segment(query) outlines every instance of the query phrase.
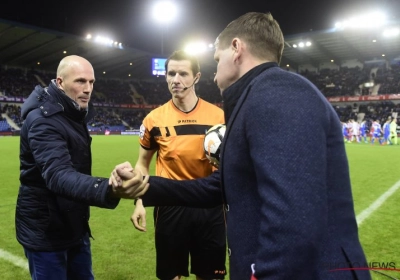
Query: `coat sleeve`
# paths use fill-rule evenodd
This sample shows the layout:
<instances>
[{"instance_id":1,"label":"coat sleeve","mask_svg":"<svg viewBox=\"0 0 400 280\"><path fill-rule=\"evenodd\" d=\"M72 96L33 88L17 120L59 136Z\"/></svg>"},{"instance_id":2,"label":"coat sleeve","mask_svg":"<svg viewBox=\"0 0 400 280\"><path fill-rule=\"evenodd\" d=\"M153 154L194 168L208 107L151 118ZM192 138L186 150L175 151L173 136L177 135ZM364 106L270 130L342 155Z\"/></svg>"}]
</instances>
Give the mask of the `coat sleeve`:
<instances>
[{"instance_id":1,"label":"coat sleeve","mask_svg":"<svg viewBox=\"0 0 400 280\"><path fill-rule=\"evenodd\" d=\"M46 187L54 193L60 196L79 202L94 206L113 209L118 205L120 199L111 198L108 194L110 187L108 184L108 178L94 177L78 172L74 166L68 149L66 131L64 134L61 129L55 125L54 121L49 118L39 118L34 121L29 129L28 136L29 146L37 166L41 172L42 176L45 181ZM91 162L86 163L74 163L77 164L87 164L89 169L91 168Z\"/></svg>"},{"instance_id":2,"label":"coat sleeve","mask_svg":"<svg viewBox=\"0 0 400 280\"><path fill-rule=\"evenodd\" d=\"M215 171L209 176L204 178L193 180L174 180L155 176L151 176L149 180L150 186L148 190L142 198L144 206L171 206L175 205L191 207L208 208L223 204L223 200L220 183L220 176L219 171Z\"/></svg>"}]
</instances>

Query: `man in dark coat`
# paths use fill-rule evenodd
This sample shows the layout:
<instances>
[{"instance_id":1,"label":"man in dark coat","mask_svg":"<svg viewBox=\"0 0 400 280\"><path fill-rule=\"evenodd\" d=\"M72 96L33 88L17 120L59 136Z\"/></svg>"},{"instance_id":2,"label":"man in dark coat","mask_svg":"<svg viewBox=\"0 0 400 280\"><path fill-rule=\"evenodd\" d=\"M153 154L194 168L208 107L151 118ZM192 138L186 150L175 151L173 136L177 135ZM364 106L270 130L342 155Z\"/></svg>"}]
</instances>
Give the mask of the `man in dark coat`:
<instances>
[{"instance_id":1,"label":"man in dark coat","mask_svg":"<svg viewBox=\"0 0 400 280\"><path fill-rule=\"evenodd\" d=\"M58 279L63 280L70 279L93 280L90 246L89 205L112 209L119 204L119 198L127 195L111 186L108 178L91 177L91 139L86 126L93 113L89 106L90 98L95 80L92 65L84 58L77 56L68 56L61 61L57 70L57 79L51 81L47 88L37 86L22 107L23 124L20 139L20 185L16 209L16 229L17 239L23 247L29 262L29 267L32 278L36 280Z\"/></svg>"},{"instance_id":2,"label":"man in dark coat","mask_svg":"<svg viewBox=\"0 0 400 280\"><path fill-rule=\"evenodd\" d=\"M359 240L351 190L348 163L339 120L331 105L316 87L302 76L278 68L284 45L284 39L278 24L269 13L247 13L230 23L217 38L214 57L218 64L215 80L222 92L227 127L221 150L221 165L219 170L207 178L188 181L175 181L151 176L148 192L142 198L144 206L161 205L182 205L196 207L212 206L219 203L225 203L227 212L227 232L230 260L230 280L260 279L277 280L288 279L320 280L333 279L370 279L365 256ZM119 184L120 177L126 180L138 171L131 171L129 162L114 171L113 184ZM131 180L130 184L140 184L140 180Z\"/></svg>"}]
</instances>

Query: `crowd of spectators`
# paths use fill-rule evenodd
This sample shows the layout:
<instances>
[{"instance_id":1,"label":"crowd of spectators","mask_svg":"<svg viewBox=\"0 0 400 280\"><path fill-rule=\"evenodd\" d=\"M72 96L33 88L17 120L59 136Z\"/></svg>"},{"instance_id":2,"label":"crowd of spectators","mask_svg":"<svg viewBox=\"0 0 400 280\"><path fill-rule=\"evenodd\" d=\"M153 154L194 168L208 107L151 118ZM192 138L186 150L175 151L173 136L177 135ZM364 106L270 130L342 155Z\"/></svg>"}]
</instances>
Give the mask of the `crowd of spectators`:
<instances>
[{"instance_id":1,"label":"crowd of spectators","mask_svg":"<svg viewBox=\"0 0 400 280\"><path fill-rule=\"evenodd\" d=\"M9 131L11 131L11 128L8 123L6 119L1 117L0 118L0 132Z\"/></svg>"},{"instance_id":2,"label":"crowd of spectators","mask_svg":"<svg viewBox=\"0 0 400 280\"><path fill-rule=\"evenodd\" d=\"M141 124L142 120L147 113L143 110L122 109L100 108L95 108L96 113L93 119L88 123L88 127L89 131L122 131L130 129L137 129Z\"/></svg>"},{"instance_id":3,"label":"crowd of spectators","mask_svg":"<svg viewBox=\"0 0 400 280\"><path fill-rule=\"evenodd\" d=\"M303 71L305 72L300 73L307 78L317 86L326 97L342 96L347 95L353 96L359 92L359 85L360 85L368 81L369 74L367 70L360 69L359 67L351 68L344 67L339 70L333 69L323 69L318 72Z\"/></svg>"},{"instance_id":4,"label":"crowd of spectators","mask_svg":"<svg viewBox=\"0 0 400 280\"><path fill-rule=\"evenodd\" d=\"M163 104L168 101L171 97L170 93L166 85L166 83L165 79L161 78L160 81L141 81L135 82L133 83L135 88L137 92L143 96L143 98L142 102L146 104Z\"/></svg>"},{"instance_id":5,"label":"crowd of spectators","mask_svg":"<svg viewBox=\"0 0 400 280\"><path fill-rule=\"evenodd\" d=\"M129 83L120 80L108 79L97 79L95 83L95 89L92 95L92 101L94 102L109 103L113 104L117 103L122 104L133 103L132 94L130 90Z\"/></svg>"},{"instance_id":6,"label":"crowd of spectators","mask_svg":"<svg viewBox=\"0 0 400 280\"><path fill-rule=\"evenodd\" d=\"M391 101L383 101L381 102L372 102L365 104L354 103L353 105L348 105L344 106L336 105L333 106L339 117L342 122L346 122L351 119L358 121L367 120L371 121L375 120L379 120L382 122L386 121L390 117L397 116L398 119L400 116L400 103L395 103Z\"/></svg>"},{"instance_id":7,"label":"crowd of spectators","mask_svg":"<svg viewBox=\"0 0 400 280\"><path fill-rule=\"evenodd\" d=\"M358 67L351 68L343 67L339 69L323 69L317 72L308 71L304 71L300 73L316 85L326 97L364 95L368 95L372 93L371 87L378 86L376 94L389 94L400 93L400 64L394 64L389 66L385 65L370 65L362 68ZM170 99L170 94L165 84L165 80L162 77L158 80L146 81L107 79L97 79L91 101L112 104L162 104ZM33 89L35 85L40 83L40 81L47 81L54 77L55 73L39 72L32 70L25 70L17 68L10 68L0 67L0 94L6 96L27 97ZM204 99L212 103L220 103L222 100L218 89L211 78L204 78L197 83L196 88L196 93Z\"/></svg>"},{"instance_id":8,"label":"crowd of spectators","mask_svg":"<svg viewBox=\"0 0 400 280\"><path fill-rule=\"evenodd\" d=\"M317 86L326 97L346 96L365 95L373 94L374 87L378 87L376 90L376 94L391 94L400 93L400 64L394 64L389 67L385 65L374 65L366 66L362 68L358 67L353 68L341 67L340 70L336 69L323 69L318 72L304 71L300 73L307 78Z\"/></svg>"},{"instance_id":9,"label":"crowd of spectators","mask_svg":"<svg viewBox=\"0 0 400 280\"><path fill-rule=\"evenodd\" d=\"M38 82L34 75L34 71L26 70L18 68L8 68L0 67L0 95L8 96L23 97L27 97L32 91L35 86Z\"/></svg>"},{"instance_id":10,"label":"crowd of spectators","mask_svg":"<svg viewBox=\"0 0 400 280\"><path fill-rule=\"evenodd\" d=\"M21 127L22 125L21 111L21 107L17 105L13 104L4 104L1 108L1 113L3 113L7 114L18 127Z\"/></svg>"},{"instance_id":11,"label":"crowd of spectators","mask_svg":"<svg viewBox=\"0 0 400 280\"><path fill-rule=\"evenodd\" d=\"M318 72L305 71L300 73L316 85L326 97L365 95L371 94L371 86L379 85L377 94L400 94L400 64L394 64L389 67L385 64L381 65L370 65L362 68L358 67L351 68L343 67L339 70L323 69ZM92 96L93 103L116 104L142 104L159 105L168 101L171 97L163 77L149 81L106 79L97 79ZM41 72L25 69L5 67L0 66L0 96L15 97L21 97L26 98L37 84L47 85L42 81L48 81L55 77L55 73ZM130 129L139 127L143 118L148 111L141 109L116 109L111 106L107 108L97 108L97 114L94 120L88 125L91 130L104 130L112 128ZM385 119L389 115L396 112L400 113L400 105L392 102L376 102L368 104L356 103L352 106L333 105L341 120L356 119L361 112L365 119ZM218 89L211 78L204 78L196 84L196 93L202 98L214 104L222 104L222 99ZM23 123L20 116L20 104L14 105L2 105L1 112L7 114L19 128Z\"/></svg>"},{"instance_id":12,"label":"crowd of spectators","mask_svg":"<svg viewBox=\"0 0 400 280\"><path fill-rule=\"evenodd\" d=\"M400 93L400 64L394 64L389 68L385 67L381 67L377 69L376 76L376 83L380 84L381 85L379 91L379 93L384 94L396 93Z\"/></svg>"},{"instance_id":13,"label":"crowd of spectators","mask_svg":"<svg viewBox=\"0 0 400 280\"><path fill-rule=\"evenodd\" d=\"M121 109L103 108L95 108L96 113L94 117L88 124L88 129L91 131L118 131L130 129L136 129L140 126L144 116L149 112L144 110ZM1 104L0 109L1 113L5 113L20 129L22 125L21 112L21 104ZM9 125L6 119L0 116L0 131L12 131L13 128Z\"/></svg>"}]
</instances>

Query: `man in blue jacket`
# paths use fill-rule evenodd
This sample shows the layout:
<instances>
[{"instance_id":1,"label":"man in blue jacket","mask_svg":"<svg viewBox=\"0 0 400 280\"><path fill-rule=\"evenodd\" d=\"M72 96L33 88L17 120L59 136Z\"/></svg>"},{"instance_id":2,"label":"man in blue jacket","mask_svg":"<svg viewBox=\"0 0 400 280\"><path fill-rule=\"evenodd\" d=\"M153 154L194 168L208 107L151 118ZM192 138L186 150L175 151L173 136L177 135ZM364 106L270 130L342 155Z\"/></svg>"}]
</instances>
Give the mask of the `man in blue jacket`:
<instances>
[{"instance_id":1,"label":"man in blue jacket","mask_svg":"<svg viewBox=\"0 0 400 280\"><path fill-rule=\"evenodd\" d=\"M110 186L108 178L91 177L91 139L86 126L88 120L94 115L89 103L95 79L92 65L84 58L77 56L67 56L61 61L57 70L57 78L51 82L46 89L38 85L22 106L22 116L24 120L20 138L20 185L16 209L16 229L17 239L23 247L29 262L29 270L33 280L64 280L71 279L89 280L93 279L90 245L89 206L95 206L112 209L118 205L119 201L118 197L129 197L142 190L136 189L123 190Z\"/></svg>"},{"instance_id":2,"label":"man in blue jacket","mask_svg":"<svg viewBox=\"0 0 400 280\"><path fill-rule=\"evenodd\" d=\"M366 259L359 240L351 190L348 163L339 119L332 107L318 89L310 82L301 76L278 68L284 45L284 39L278 24L269 13L247 13L230 23L217 38L214 57L218 64L215 80L221 90L227 127L221 150L221 164L219 169L207 178L188 181L175 181L157 177L150 177L150 186L146 194L141 197L144 205L181 205L206 208L224 202L227 212L227 235L230 259L230 280L260 279L277 280L288 279L304 280L317 279L370 279L369 271L359 267L367 267ZM113 173L112 183L118 185L119 177L126 180L139 171L130 170L130 163L119 165ZM314 127L312 137L305 133L310 126ZM140 185L140 181L135 179L124 183Z\"/></svg>"}]
</instances>

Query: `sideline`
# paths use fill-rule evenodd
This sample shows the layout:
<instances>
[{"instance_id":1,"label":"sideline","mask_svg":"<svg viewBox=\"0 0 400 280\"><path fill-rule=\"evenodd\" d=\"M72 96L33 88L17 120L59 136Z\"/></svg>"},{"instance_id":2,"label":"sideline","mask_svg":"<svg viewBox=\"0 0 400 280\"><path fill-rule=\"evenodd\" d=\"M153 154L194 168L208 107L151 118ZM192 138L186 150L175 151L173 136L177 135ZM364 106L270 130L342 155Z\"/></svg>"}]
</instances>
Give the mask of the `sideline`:
<instances>
[{"instance_id":1,"label":"sideline","mask_svg":"<svg viewBox=\"0 0 400 280\"><path fill-rule=\"evenodd\" d=\"M16 256L2 249L0 249L0 259L3 259L9 262L10 262L16 266L20 267L26 270L29 270L28 263L26 259Z\"/></svg>"},{"instance_id":2,"label":"sideline","mask_svg":"<svg viewBox=\"0 0 400 280\"><path fill-rule=\"evenodd\" d=\"M400 180L397 182L389 189L376 200L367 208L364 210L358 215L356 217L357 223L359 227L374 211L375 211L394 193L400 188Z\"/></svg>"}]
</instances>

